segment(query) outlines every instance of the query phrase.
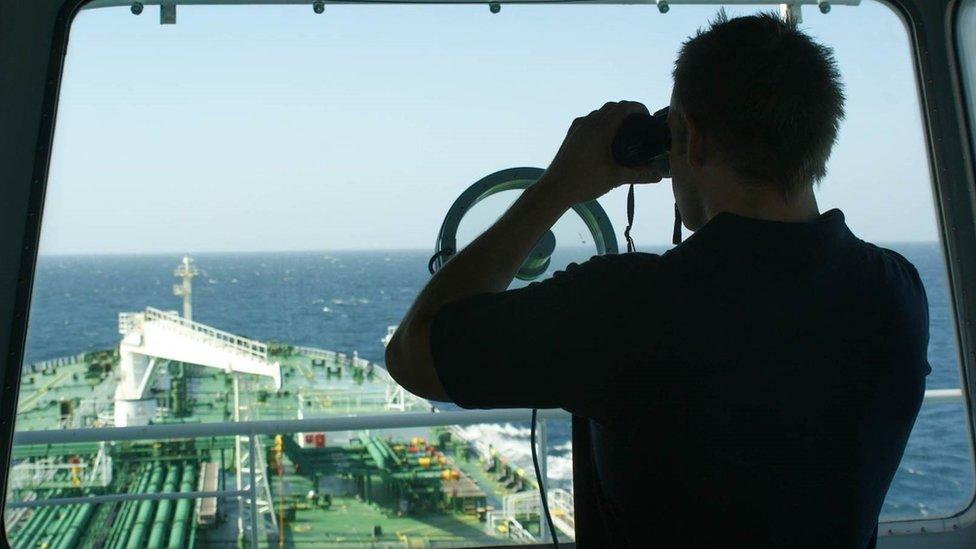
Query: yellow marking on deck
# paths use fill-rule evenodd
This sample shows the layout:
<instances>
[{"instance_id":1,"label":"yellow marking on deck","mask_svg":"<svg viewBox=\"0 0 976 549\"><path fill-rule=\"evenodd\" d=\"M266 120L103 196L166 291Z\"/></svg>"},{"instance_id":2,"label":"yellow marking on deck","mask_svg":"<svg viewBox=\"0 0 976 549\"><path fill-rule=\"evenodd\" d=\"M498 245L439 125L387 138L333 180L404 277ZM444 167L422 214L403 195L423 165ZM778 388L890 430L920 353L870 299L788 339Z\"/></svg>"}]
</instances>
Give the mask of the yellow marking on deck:
<instances>
[{"instance_id":1,"label":"yellow marking on deck","mask_svg":"<svg viewBox=\"0 0 976 549\"><path fill-rule=\"evenodd\" d=\"M417 535L423 537L428 537L433 534L438 534L451 536L449 532L445 532L442 528L430 525L420 525L413 527L399 530L394 534L402 540L408 539L410 535Z\"/></svg>"},{"instance_id":2,"label":"yellow marking on deck","mask_svg":"<svg viewBox=\"0 0 976 549\"><path fill-rule=\"evenodd\" d=\"M20 413L27 411L26 407L34 404L34 402L50 389L52 385L61 381L72 372L66 368L65 371L55 377L36 390L36 391L21 402L19 402L17 412Z\"/></svg>"},{"instance_id":3,"label":"yellow marking on deck","mask_svg":"<svg viewBox=\"0 0 976 549\"><path fill-rule=\"evenodd\" d=\"M300 362L296 364L296 366L300 372L306 379L310 380L314 380L314 373L310 370L303 364Z\"/></svg>"}]
</instances>

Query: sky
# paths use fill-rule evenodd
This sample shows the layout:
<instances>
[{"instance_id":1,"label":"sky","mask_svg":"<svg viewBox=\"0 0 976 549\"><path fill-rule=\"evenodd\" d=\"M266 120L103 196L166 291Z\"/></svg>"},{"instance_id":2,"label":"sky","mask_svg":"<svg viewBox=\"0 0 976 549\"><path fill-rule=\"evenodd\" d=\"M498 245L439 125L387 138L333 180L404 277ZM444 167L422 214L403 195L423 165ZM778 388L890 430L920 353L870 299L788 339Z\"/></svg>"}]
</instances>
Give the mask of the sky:
<instances>
[{"instance_id":1,"label":"sky","mask_svg":"<svg viewBox=\"0 0 976 549\"><path fill-rule=\"evenodd\" d=\"M446 210L466 187L490 173L513 166L547 166L572 120L614 99L643 101L653 111L669 102L672 64L682 41L713 17L717 7L676 5L663 15L652 5L506 5L495 15L484 5L397 6L329 5L321 16L302 6L179 6L176 25L160 25L157 7L136 16L126 7L82 10L71 28L42 227L41 254L152 253L431 248ZM935 241L939 237L908 36L902 21L884 5L866 0L856 7L835 6L827 16L805 6L802 28L835 50L847 94L847 117L817 196L822 209L842 208L854 233L876 242ZM670 183L637 188L634 236L640 246L669 244L674 213ZM462 244L482 230L517 195L508 192L478 206L462 226ZM622 243L626 189L617 189L600 199ZM555 232L561 245L590 242L579 221L566 218ZM729 15L752 13L759 7L732 7Z\"/></svg>"}]
</instances>

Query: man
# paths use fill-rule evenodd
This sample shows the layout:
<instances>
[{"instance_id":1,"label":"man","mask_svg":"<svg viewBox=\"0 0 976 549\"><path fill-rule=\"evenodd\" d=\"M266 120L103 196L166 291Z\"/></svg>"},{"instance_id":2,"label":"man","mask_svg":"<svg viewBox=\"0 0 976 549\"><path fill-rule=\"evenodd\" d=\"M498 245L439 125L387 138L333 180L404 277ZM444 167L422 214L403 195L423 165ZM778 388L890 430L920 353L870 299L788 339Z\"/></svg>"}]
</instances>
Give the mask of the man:
<instances>
[{"instance_id":1,"label":"man","mask_svg":"<svg viewBox=\"0 0 976 549\"><path fill-rule=\"evenodd\" d=\"M850 232L840 210L820 214L812 186L822 178L843 112L843 92L831 52L788 23L768 14L727 20L724 16L684 44L675 65L669 122L673 143L670 156L673 190L685 226L696 233L664 255L636 253L598 257L522 289L505 291L521 262L546 229L573 204L598 197L619 184L660 181L662 174L615 166L608 149L614 133L627 114L647 111L638 103L612 103L574 122L548 170L497 222L439 271L415 301L386 351L389 371L405 388L422 396L476 408L509 407L565 408L574 414L573 454L577 542L586 547L648 546L713 547L874 547L881 504L902 455L924 393L928 324L926 296L916 269L900 255L862 241Z\"/></svg>"}]
</instances>

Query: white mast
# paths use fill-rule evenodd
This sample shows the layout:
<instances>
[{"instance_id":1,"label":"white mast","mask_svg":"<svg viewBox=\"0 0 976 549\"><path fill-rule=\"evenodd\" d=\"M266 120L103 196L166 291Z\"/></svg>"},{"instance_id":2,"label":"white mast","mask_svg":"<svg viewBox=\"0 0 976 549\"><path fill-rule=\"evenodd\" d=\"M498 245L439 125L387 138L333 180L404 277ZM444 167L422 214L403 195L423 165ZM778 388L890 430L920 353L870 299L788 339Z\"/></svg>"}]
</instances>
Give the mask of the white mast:
<instances>
[{"instance_id":1,"label":"white mast","mask_svg":"<svg viewBox=\"0 0 976 549\"><path fill-rule=\"evenodd\" d=\"M182 262L174 271L174 276L182 278L182 284L177 284L173 286L173 292L175 296L182 296L183 300L183 316L187 321L192 321L192 305L191 301L192 293L192 278L198 274L197 268L191 265L192 261L187 254L182 258Z\"/></svg>"}]
</instances>

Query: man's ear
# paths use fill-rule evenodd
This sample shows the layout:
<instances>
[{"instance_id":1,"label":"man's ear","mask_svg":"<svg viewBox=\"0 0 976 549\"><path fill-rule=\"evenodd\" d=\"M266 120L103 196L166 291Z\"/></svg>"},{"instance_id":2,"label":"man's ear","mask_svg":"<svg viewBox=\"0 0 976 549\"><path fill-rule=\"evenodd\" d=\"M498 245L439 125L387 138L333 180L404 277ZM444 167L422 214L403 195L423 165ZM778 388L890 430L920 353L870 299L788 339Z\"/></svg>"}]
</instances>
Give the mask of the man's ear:
<instances>
[{"instance_id":1,"label":"man's ear","mask_svg":"<svg viewBox=\"0 0 976 549\"><path fill-rule=\"evenodd\" d=\"M700 131L699 126L694 120L686 116L685 118L686 138L686 148L688 155L688 162L691 167L700 167L705 165L706 161L706 142L705 135Z\"/></svg>"}]
</instances>

